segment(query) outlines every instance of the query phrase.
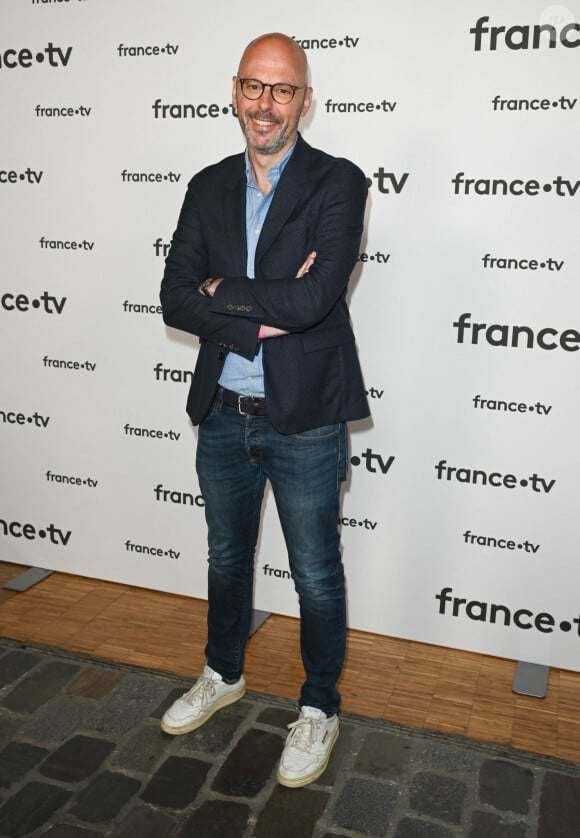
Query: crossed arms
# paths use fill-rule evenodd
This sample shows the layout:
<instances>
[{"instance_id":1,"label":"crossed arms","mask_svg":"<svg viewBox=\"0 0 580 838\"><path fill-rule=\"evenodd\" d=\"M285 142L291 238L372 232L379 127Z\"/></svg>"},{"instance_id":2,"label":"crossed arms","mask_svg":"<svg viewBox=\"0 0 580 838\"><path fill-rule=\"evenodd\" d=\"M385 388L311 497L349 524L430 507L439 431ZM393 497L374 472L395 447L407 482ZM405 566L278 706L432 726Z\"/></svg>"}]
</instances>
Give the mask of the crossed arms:
<instances>
[{"instance_id":1,"label":"crossed arms","mask_svg":"<svg viewBox=\"0 0 580 838\"><path fill-rule=\"evenodd\" d=\"M231 255L231 237L224 221L222 207L216 199L208 177L195 176L190 183L168 257L161 289L164 323L215 343L233 345L242 356L252 359L257 351L259 329L264 324L262 337L277 337L314 328L325 320L345 293L349 278L357 258L362 231L367 189L364 176L357 167L343 160L335 160L326 175L308 195L301 197L297 213L304 221L303 253L298 253L295 246L280 245L275 236L261 263L256 265L256 278L235 275L235 268L242 260ZM199 285L209 276L217 277L209 287L210 297L198 293ZM239 216L240 229L244 223L242 206Z\"/></svg>"}]
</instances>

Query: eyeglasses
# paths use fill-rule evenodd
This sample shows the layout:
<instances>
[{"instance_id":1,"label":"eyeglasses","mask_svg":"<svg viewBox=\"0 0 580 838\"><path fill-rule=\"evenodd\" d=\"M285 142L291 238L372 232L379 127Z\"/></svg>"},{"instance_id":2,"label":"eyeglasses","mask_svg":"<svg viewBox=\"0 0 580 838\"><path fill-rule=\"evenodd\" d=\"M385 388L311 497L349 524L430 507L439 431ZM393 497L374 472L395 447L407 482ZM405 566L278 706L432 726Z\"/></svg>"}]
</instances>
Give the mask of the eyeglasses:
<instances>
[{"instance_id":1,"label":"eyeglasses","mask_svg":"<svg viewBox=\"0 0 580 838\"><path fill-rule=\"evenodd\" d=\"M250 100L256 100L260 99L264 92L265 88L269 87L274 101L280 104L288 104L294 97L296 91L307 87L306 84L298 86L282 82L271 84L264 83L258 79L248 78L238 78L243 95Z\"/></svg>"}]
</instances>

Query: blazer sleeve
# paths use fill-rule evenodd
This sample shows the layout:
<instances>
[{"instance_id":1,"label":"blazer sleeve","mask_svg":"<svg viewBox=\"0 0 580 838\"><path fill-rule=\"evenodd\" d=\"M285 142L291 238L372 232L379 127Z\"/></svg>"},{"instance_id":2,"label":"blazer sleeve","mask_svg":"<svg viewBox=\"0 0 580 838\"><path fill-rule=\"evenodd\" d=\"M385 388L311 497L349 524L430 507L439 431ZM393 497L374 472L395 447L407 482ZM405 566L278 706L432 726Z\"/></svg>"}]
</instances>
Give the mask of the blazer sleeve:
<instances>
[{"instance_id":1,"label":"blazer sleeve","mask_svg":"<svg viewBox=\"0 0 580 838\"><path fill-rule=\"evenodd\" d=\"M336 164L318 187L318 194L312 197L319 203L318 218L310 239L317 254L313 267L303 278L285 277L256 278L249 281L245 278L226 278L217 289L210 306L212 312L236 318L241 316L256 322L278 327L290 332L301 332L318 324L327 316L344 292L357 259L364 222L364 212L368 191L365 176L355 165L346 160L336 160ZM291 254L296 271L308 255L304 252Z\"/></svg>"},{"instance_id":2,"label":"blazer sleeve","mask_svg":"<svg viewBox=\"0 0 580 838\"><path fill-rule=\"evenodd\" d=\"M197 188L197 178L193 177L189 185L166 261L164 274L161 285L160 296L164 322L169 326L198 336L203 339L236 352L251 360L255 357L259 344L258 337L259 325L247 318L233 318L212 310L210 305L211 300L198 293L198 285L211 274L206 237L200 209L201 197Z\"/></svg>"}]
</instances>

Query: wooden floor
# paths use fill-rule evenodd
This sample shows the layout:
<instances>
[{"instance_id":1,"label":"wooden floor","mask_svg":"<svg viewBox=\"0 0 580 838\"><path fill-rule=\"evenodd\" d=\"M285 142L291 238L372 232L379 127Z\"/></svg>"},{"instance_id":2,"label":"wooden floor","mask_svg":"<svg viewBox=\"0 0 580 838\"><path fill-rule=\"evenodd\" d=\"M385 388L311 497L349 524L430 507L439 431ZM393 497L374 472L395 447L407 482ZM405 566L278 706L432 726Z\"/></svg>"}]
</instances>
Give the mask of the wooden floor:
<instances>
[{"instance_id":1,"label":"wooden floor","mask_svg":"<svg viewBox=\"0 0 580 838\"><path fill-rule=\"evenodd\" d=\"M413 727L466 736L480 741L507 744L523 750L580 763L580 673L551 669L547 698L537 699L514 695L511 688L515 664L511 661L350 630L346 665L340 685L344 710ZM55 573L23 594L1 590L2 585L26 569L21 566L0 562L0 634L7 637L196 678L205 662L204 656L206 605L204 601L70 575ZM250 690L296 699L303 676L299 653L298 620L272 615L249 641L245 675Z\"/></svg>"}]
</instances>

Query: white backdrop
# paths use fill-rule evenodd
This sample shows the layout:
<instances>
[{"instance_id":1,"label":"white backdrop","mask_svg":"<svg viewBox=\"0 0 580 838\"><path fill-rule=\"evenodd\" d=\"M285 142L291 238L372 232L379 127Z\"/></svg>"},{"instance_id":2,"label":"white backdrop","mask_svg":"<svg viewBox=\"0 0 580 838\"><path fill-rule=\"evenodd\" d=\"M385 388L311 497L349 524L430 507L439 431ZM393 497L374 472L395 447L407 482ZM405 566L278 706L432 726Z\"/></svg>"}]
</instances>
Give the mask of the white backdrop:
<instances>
[{"instance_id":1,"label":"white backdrop","mask_svg":"<svg viewBox=\"0 0 580 838\"><path fill-rule=\"evenodd\" d=\"M0 559L197 596L205 596L206 550L203 504L193 467L196 438L183 409L197 341L163 326L157 303L163 264L189 177L203 166L244 147L230 104L231 80L244 45L262 31L284 30L307 48L316 102L302 129L309 143L355 160L370 182L366 230L352 283L351 307L373 418L352 427L350 473L340 522L348 580L351 627L579 670L580 574L577 561L580 458L576 422L580 406L579 229L580 176L579 113L580 4L553 5L525 0L478 2L295 2L250 13L247 4L218 0L204 5L190 0L1 0L0 77L3 116L0 140L0 225L2 273L0 299L1 440ZM268 497L257 560L256 608L296 615L297 605L273 504Z\"/></svg>"}]
</instances>

